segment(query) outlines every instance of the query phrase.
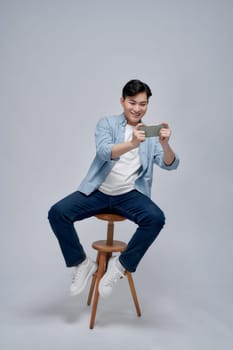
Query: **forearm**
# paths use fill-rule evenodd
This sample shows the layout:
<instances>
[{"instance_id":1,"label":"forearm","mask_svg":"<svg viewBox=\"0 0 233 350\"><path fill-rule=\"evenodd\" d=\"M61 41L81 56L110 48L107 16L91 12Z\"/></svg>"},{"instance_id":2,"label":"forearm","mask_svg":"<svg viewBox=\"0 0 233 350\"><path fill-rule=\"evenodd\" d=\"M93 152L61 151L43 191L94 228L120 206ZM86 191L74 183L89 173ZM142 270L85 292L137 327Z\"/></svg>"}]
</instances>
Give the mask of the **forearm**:
<instances>
[{"instance_id":1,"label":"forearm","mask_svg":"<svg viewBox=\"0 0 233 350\"><path fill-rule=\"evenodd\" d=\"M119 157L123 154L135 148L136 146L131 142L133 141L128 141L123 143L117 144L116 144L112 147L111 158L114 159Z\"/></svg>"},{"instance_id":2,"label":"forearm","mask_svg":"<svg viewBox=\"0 0 233 350\"><path fill-rule=\"evenodd\" d=\"M164 159L163 159L165 164L169 166L170 165L174 162L175 158L175 154L173 150L172 149L169 144L164 144L166 145L162 145L164 153Z\"/></svg>"}]
</instances>

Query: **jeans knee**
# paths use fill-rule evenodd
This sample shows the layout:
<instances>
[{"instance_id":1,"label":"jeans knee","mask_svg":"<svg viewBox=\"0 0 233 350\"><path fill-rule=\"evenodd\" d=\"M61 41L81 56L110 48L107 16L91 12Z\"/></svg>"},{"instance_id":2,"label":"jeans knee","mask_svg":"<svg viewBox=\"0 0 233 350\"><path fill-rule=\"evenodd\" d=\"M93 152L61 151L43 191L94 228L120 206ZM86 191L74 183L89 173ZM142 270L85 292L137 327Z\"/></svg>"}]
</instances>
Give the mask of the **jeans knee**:
<instances>
[{"instance_id":1,"label":"jeans knee","mask_svg":"<svg viewBox=\"0 0 233 350\"><path fill-rule=\"evenodd\" d=\"M154 211L155 212L150 213L150 219L153 226L155 225L161 229L162 229L165 224L165 216L162 210L158 209Z\"/></svg>"},{"instance_id":2,"label":"jeans knee","mask_svg":"<svg viewBox=\"0 0 233 350\"><path fill-rule=\"evenodd\" d=\"M55 204L49 209L48 214L48 219L51 223L52 222L62 216L62 212L60 207L57 203Z\"/></svg>"},{"instance_id":3,"label":"jeans knee","mask_svg":"<svg viewBox=\"0 0 233 350\"><path fill-rule=\"evenodd\" d=\"M165 216L163 212L161 211L159 215L159 222L161 226L161 229L165 224Z\"/></svg>"}]
</instances>

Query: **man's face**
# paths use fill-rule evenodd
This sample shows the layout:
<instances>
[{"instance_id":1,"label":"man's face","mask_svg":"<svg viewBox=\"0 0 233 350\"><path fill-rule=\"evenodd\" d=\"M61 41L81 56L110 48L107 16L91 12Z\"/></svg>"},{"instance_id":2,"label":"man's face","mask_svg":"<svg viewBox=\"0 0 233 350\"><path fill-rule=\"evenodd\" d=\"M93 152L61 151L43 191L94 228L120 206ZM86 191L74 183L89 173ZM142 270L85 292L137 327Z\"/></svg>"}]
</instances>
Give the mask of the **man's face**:
<instances>
[{"instance_id":1,"label":"man's face","mask_svg":"<svg viewBox=\"0 0 233 350\"><path fill-rule=\"evenodd\" d=\"M124 99L125 98L121 98L121 104L123 108L126 119L128 124L135 126L138 124L146 112L147 110L148 104L148 100L146 92L142 92L134 96L128 96Z\"/></svg>"}]
</instances>

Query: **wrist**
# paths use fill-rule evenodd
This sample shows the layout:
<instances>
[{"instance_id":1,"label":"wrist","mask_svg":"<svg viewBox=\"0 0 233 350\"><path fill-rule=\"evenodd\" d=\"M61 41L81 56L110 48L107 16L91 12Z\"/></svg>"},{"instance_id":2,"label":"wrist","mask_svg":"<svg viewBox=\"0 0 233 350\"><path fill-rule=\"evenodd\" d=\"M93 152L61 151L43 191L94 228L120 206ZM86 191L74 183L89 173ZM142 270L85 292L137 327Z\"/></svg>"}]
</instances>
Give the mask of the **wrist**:
<instances>
[{"instance_id":1,"label":"wrist","mask_svg":"<svg viewBox=\"0 0 233 350\"><path fill-rule=\"evenodd\" d=\"M136 141L136 142L132 140L128 142L130 143L129 144L130 150L135 148L138 147L138 146L140 142Z\"/></svg>"},{"instance_id":2,"label":"wrist","mask_svg":"<svg viewBox=\"0 0 233 350\"><path fill-rule=\"evenodd\" d=\"M170 146L168 142L166 141L164 142L162 142L161 145L164 151L164 152L170 149Z\"/></svg>"}]
</instances>

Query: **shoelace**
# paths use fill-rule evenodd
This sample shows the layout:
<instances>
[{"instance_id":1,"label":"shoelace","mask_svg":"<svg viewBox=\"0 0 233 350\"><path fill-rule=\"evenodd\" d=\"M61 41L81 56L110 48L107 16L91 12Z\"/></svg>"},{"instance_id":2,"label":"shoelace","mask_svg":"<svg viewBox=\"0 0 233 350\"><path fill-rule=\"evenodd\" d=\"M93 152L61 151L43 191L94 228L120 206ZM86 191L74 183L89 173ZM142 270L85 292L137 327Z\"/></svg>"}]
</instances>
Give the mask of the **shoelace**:
<instances>
[{"instance_id":1,"label":"shoelace","mask_svg":"<svg viewBox=\"0 0 233 350\"><path fill-rule=\"evenodd\" d=\"M72 278L72 279L71 283L75 283L79 278L82 272L82 267L86 266L87 263L85 263L85 265L82 264L76 267L75 268Z\"/></svg>"},{"instance_id":2,"label":"shoelace","mask_svg":"<svg viewBox=\"0 0 233 350\"><path fill-rule=\"evenodd\" d=\"M115 282L116 283L118 279L119 279L124 275L120 272L118 271L115 271L109 278L107 285L110 285L112 288Z\"/></svg>"},{"instance_id":3,"label":"shoelace","mask_svg":"<svg viewBox=\"0 0 233 350\"><path fill-rule=\"evenodd\" d=\"M74 283L78 280L80 276L82 271L81 270L81 266L77 267L76 267L72 277L72 283Z\"/></svg>"}]
</instances>

